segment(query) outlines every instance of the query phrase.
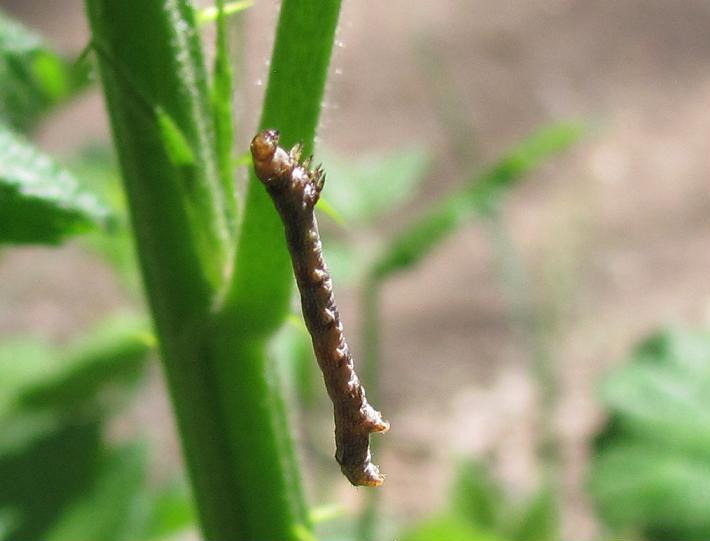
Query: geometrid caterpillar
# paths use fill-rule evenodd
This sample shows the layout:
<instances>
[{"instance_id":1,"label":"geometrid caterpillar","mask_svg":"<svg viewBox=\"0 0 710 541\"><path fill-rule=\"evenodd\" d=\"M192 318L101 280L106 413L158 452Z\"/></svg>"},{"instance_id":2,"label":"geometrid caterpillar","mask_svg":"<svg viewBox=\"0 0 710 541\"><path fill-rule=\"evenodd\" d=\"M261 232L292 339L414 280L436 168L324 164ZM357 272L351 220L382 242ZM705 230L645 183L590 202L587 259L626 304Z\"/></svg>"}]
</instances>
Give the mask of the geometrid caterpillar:
<instances>
[{"instance_id":1,"label":"geometrid caterpillar","mask_svg":"<svg viewBox=\"0 0 710 541\"><path fill-rule=\"evenodd\" d=\"M326 389L334 407L336 458L344 474L353 485L378 486L385 480L371 460L369 437L371 433L388 431L389 425L367 402L364 389L354 371L353 360L344 336L343 328L334 299L330 276L322 256L321 245L314 209L326 178L321 167L310 171L311 157L301 163L302 144L296 145L289 152L278 146L279 132L275 130L265 130L255 136L251 143L251 151L256 173L267 189L283 222L288 247L300 295L304 320L311 337L315 354L324 378Z\"/></svg>"}]
</instances>

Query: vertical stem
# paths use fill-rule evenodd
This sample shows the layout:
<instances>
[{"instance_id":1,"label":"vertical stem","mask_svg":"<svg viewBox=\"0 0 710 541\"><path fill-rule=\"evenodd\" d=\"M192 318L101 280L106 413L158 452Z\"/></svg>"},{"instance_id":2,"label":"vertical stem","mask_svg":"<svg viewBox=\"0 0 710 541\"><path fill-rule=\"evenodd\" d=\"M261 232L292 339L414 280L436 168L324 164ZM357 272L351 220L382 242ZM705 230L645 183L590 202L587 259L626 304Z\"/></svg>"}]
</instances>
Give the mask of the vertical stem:
<instances>
[{"instance_id":1,"label":"vertical stem","mask_svg":"<svg viewBox=\"0 0 710 541\"><path fill-rule=\"evenodd\" d=\"M270 67L270 73L260 123L261 129L274 128L280 130L282 146L288 147L303 141L304 156L312 153L340 8L340 0L283 0ZM228 301L239 318L256 333L270 335L281 325L287 313L291 296L292 280L289 256L283 238L283 227L268 195L252 172L249 179L244 217L239 240L232 288ZM265 273L274 280L264 279Z\"/></svg>"},{"instance_id":2,"label":"vertical stem","mask_svg":"<svg viewBox=\"0 0 710 541\"><path fill-rule=\"evenodd\" d=\"M283 227L266 192L252 173L247 188L243 218L239 232L232 280L214 329L216 370L221 375L218 383L223 410L239 413L228 427L228 437L243 496L249 505L248 528L244 539L289 541L299 539L310 527L285 411L273 368L267 361L266 345L288 314L293 280L289 257L283 238ZM283 0L281 8L260 125L279 129L289 145L302 140L307 153L312 151L340 8L340 0Z\"/></svg>"},{"instance_id":3,"label":"vertical stem","mask_svg":"<svg viewBox=\"0 0 710 541\"><path fill-rule=\"evenodd\" d=\"M164 368L180 432L201 523L206 537L212 539L236 539L240 537L233 479L227 474L231 465L228 448L224 444L222 421L218 412L214 387L214 377L205 358L204 337L213 291L203 258L192 230L193 225L178 185L182 173L169 159L153 117L147 114L118 68L101 61L100 69L129 204L146 291L159 337ZM155 99L170 113L191 141L199 144L194 116L201 91L181 76L177 65L184 62L194 63L188 52L175 43L195 37L186 34L178 41L172 18L181 15L179 7L138 0L128 0L119 4L108 0L88 0L87 5L93 36L133 79L144 86L139 90Z\"/></svg>"},{"instance_id":4,"label":"vertical stem","mask_svg":"<svg viewBox=\"0 0 710 541\"><path fill-rule=\"evenodd\" d=\"M235 138L232 102L234 90L234 76L230 61L230 55L227 20L224 10L224 0L217 0L217 21L216 51L214 63L211 102L215 132L215 143L220 180L226 193L234 192L235 172L233 153ZM237 210L235 197L228 197L225 210L228 226L231 232L236 231Z\"/></svg>"},{"instance_id":5,"label":"vertical stem","mask_svg":"<svg viewBox=\"0 0 710 541\"><path fill-rule=\"evenodd\" d=\"M547 332L545 318L536 307L529 294L529 281L522 263L499 212L495 210L488 218L486 222L492 245L495 249L502 284L507 292L511 308L512 318L517 328L521 331L526 349L532 362L532 368L541 402L541 428L537 450L543 469L544 484L553 488L558 482L560 474L560 458L559 443L555 426L559 389L553 357L547 344Z\"/></svg>"},{"instance_id":6,"label":"vertical stem","mask_svg":"<svg viewBox=\"0 0 710 541\"><path fill-rule=\"evenodd\" d=\"M94 42L102 49L100 69L127 195L146 291L161 345L163 364L204 536L211 541L295 541L302 537L304 511L291 447L280 413L282 409L265 368L265 335L252 333L247 319L236 317L233 310L218 308L219 292L223 290L231 253L228 222L229 208L227 183L220 178L205 69L195 25L193 9L189 0L86 0ZM195 162L176 164L169 154L153 113L157 109L165 111L190 146Z\"/></svg>"},{"instance_id":7,"label":"vertical stem","mask_svg":"<svg viewBox=\"0 0 710 541\"><path fill-rule=\"evenodd\" d=\"M234 265L235 272L215 329L220 378L221 394L224 410L243 412L229 428L229 438L246 497L252 504L254 514L251 523L263 522L274 529L266 535L252 535L251 540L269 539L287 541L299 538L298 530L310 528L292 443L273 368L267 361L266 345L288 315L293 279L290 262L283 236L283 227L268 195L252 172L249 179ZM288 145L303 140L305 152L312 152L340 8L341 0L283 0L281 7L260 126L279 129ZM279 471L266 481L259 471L248 466L255 457ZM273 434L277 442L252 441L265 431ZM272 417L253 414L270 410ZM235 355L244 365L233 362Z\"/></svg>"}]
</instances>

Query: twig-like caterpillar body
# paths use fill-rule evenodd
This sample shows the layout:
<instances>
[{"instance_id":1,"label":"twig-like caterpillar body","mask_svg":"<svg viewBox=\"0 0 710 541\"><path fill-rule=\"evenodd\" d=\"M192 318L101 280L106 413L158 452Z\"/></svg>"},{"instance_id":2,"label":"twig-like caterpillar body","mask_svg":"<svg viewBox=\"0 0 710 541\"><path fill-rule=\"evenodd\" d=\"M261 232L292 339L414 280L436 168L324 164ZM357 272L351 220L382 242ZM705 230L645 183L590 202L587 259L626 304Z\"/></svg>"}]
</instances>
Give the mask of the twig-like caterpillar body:
<instances>
[{"instance_id":1,"label":"twig-like caterpillar body","mask_svg":"<svg viewBox=\"0 0 710 541\"><path fill-rule=\"evenodd\" d=\"M322 255L320 238L314 209L326 178L321 167L310 170L311 158L301 162L301 145L296 145L289 152L278 146L279 134L277 130L265 130L254 137L250 146L256 174L266 187L284 224L286 239L300 295L304 320L311 336L316 358L323 374L326 388L334 407L336 458L344 474L353 485L380 486L384 479L377 466L372 463L369 442L370 433L388 431L389 425L367 401L364 389L356 374L334 298L331 279Z\"/></svg>"}]
</instances>

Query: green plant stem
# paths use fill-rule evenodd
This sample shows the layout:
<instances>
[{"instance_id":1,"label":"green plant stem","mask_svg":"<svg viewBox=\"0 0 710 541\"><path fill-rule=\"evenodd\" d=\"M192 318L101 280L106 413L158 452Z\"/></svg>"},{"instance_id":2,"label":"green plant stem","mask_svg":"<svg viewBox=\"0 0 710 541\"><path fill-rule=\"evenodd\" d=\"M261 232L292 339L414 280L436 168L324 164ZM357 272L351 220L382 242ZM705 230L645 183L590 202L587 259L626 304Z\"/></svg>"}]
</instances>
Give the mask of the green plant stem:
<instances>
[{"instance_id":1,"label":"green plant stem","mask_svg":"<svg viewBox=\"0 0 710 541\"><path fill-rule=\"evenodd\" d=\"M555 426L559 397L559 385L554 358L550 350L546 319L536 305L530 294L529 280L522 260L506 227L500 212L496 211L487 216L486 224L491 243L495 250L501 283L508 296L513 323L521 333L527 351L531 361L531 369L541 401L540 414L540 433L537 448L537 452L543 471L543 483L551 489L551 494L556 494L561 475L560 452L560 442Z\"/></svg>"},{"instance_id":2,"label":"green plant stem","mask_svg":"<svg viewBox=\"0 0 710 541\"><path fill-rule=\"evenodd\" d=\"M278 516L270 516L269 504L255 505L261 513L258 517L277 527L281 516L285 518L279 527L280 533L261 536L265 539L294 540L303 535L300 531L310 527L283 407L272 367L266 361L266 345L288 315L293 278L281 222L265 189L252 173L249 179L235 262L235 273L216 329L219 365L218 370L223 377L224 409L243 411L243 397L254 397L253 408L265 407L263 397L260 404L254 386L268 392L268 402L275 414L268 424L251 415L244 415L232 427L229 435L236 461L248 464L257 452L263 454L263 460L280 469L280 476L272 476L271 487L245 466L244 478L249 480L252 501L273 500L280 510ZM260 126L280 129L282 142L287 145L303 140L305 152L312 152L340 7L340 0L284 0L281 9ZM250 439L266 428L273 430L278 441L276 446L265 443L256 450ZM229 361L228 354L240 354L240 364ZM243 365L249 368L249 379L243 376ZM299 528L289 528L289 521Z\"/></svg>"},{"instance_id":3,"label":"green plant stem","mask_svg":"<svg viewBox=\"0 0 710 541\"><path fill-rule=\"evenodd\" d=\"M282 224L265 189L252 172L248 184L242 225L239 233L233 279L215 330L218 366L224 409L228 411L249 411L230 426L229 438L241 480L250 488L245 494L253 504L249 524L263 524L250 539L277 539L285 541L300 539L310 527L284 408L273 368L267 361L266 345L288 315L293 279ZM303 140L305 152L312 152L340 7L340 0L284 0L281 9L260 126L280 129L282 143L289 145ZM249 466L256 455L268 468L269 477ZM265 431L272 432L273 439L258 436ZM230 355L240 359L239 365L231 361ZM255 415L260 410L264 415Z\"/></svg>"},{"instance_id":4,"label":"green plant stem","mask_svg":"<svg viewBox=\"0 0 710 541\"><path fill-rule=\"evenodd\" d=\"M281 146L288 147L300 141L304 144L304 155L312 154L341 0L283 0L270 67L270 72L259 129L273 128L281 131ZM239 318L257 334L270 335L281 325L288 312L292 286L290 261L283 235L283 227L269 197L252 171L249 180L245 212L236 256L235 273L229 300Z\"/></svg>"},{"instance_id":5,"label":"green plant stem","mask_svg":"<svg viewBox=\"0 0 710 541\"><path fill-rule=\"evenodd\" d=\"M235 170L233 153L235 138L232 102L234 90L234 76L229 57L230 53L224 0L217 0L216 34L216 49L213 73L213 79L211 99L215 132L216 150L221 180L225 192L234 192L234 174ZM236 228L237 210L235 197L228 197L226 208L228 226L233 232Z\"/></svg>"},{"instance_id":6,"label":"green plant stem","mask_svg":"<svg viewBox=\"0 0 710 541\"><path fill-rule=\"evenodd\" d=\"M206 262L193 233L194 222L182 196L182 187L178 185L185 172L172 163L166 151L159 127L145 111L145 104L138 103L124 76L102 58L100 66L115 141L122 169L145 286L160 341L164 369L175 412L201 523L206 538L218 540L241 539L241 528L235 479L231 475L232 458L224 437L224 415L219 406L215 383L217 376L206 354L206 336L214 293L213 278L207 269L216 262ZM214 161L205 132L197 128L209 114L206 105L206 87L197 80L183 77L183 71L203 70L189 5L182 2L147 2L132 0L118 3L107 0L86 0L93 37L134 80L142 85L141 91L152 98L171 115L192 145L199 148L206 160ZM190 180L200 183L200 175L194 175ZM204 216L210 220L220 220L215 216ZM208 190L203 182L200 190ZM176 19L185 23L176 26ZM217 171L213 163L209 170Z\"/></svg>"},{"instance_id":7,"label":"green plant stem","mask_svg":"<svg viewBox=\"0 0 710 541\"><path fill-rule=\"evenodd\" d=\"M249 332L249 326L231 310L219 308L219 292L223 290L230 255L228 217L231 204L224 177L220 177L206 74L191 4L186 0L164 0L160 2L86 0L95 44L102 48L101 73L126 188L146 290L160 340L163 363L205 539L221 541L296 540L301 534L304 513L292 450L281 421L280 407L264 364L264 339ZM194 163L175 163L166 147L164 135L150 110L164 110L195 156Z\"/></svg>"}]
</instances>

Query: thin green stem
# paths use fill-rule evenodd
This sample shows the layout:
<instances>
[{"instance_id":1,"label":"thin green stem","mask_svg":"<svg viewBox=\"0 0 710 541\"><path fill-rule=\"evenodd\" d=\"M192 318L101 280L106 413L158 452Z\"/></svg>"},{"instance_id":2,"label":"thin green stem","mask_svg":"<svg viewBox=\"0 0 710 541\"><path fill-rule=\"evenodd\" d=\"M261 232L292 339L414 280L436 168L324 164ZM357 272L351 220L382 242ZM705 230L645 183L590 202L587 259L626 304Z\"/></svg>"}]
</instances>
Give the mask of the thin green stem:
<instances>
[{"instance_id":1,"label":"thin green stem","mask_svg":"<svg viewBox=\"0 0 710 541\"><path fill-rule=\"evenodd\" d=\"M249 498L249 539L297 540L310 530L310 526L283 404L273 368L267 361L266 344L288 315L293 279L281 222L266 191L252 172L248 184L242 224L239 233L232 283L215 328L215 357L221 377L223 408L227 411L245 411L229 428L229 439L245 496ZM306 152L312 152L340 7L340 0L284 0L281 9L260 126L279 129L286 144L303 141ZM268 479L264 479L264 472L249 466L256 456L268 469ZM241 359L238 364L231 361L232 356Z\"/></svg>"},{"instance_id":2,"label":"thin green stem","mask_svg":"<svg viewBox=\"0 0 710 541\"><path fill-rule=\"evenodd\" d=\"M540 434L537 448L538 456L542 466L544 482L547 486L553 488L560 482L560 444L555 425L559 396L559 385L553 356L550 350L545 319L530 295L529 279L525 267L501 216L500 212L493 212L486 221L487 229L495 251L502 285L508 296L512 319L520 333L531 361L531 369L541 398L540 417Z\"/></svg>"},{"instance_id":3,"label":"thin green stem","mask_svg":"<svg viewBox=\"0 0 710 541\"><path fill-rule=\"evenodd\" d=\"M234 190L234 179L235 167L233 154L235 140L232 102L234 91L234 76L230 61L230 54L225 6L224 0L217 0L217 14L216 19L217 35L211 101L215 131L216 150L220 176L224 191L231 194ZM236 228L237 211L235 197L228 197L226 206L227 222L230 232L234 232Z\"/></svg>"},{"instance_id":4,"label":"thin green stem","mask_svg":"<svg viewBox=\"0 0 710 541\"><path fill-rule=\"evenodd\" d=\"M229 436L236 462L245 464L241 479L250 489L249 495L256 513L251 523L266 519L274 530L261 537L266 539L295 540L310 528L309 521L285 414L273 368L267 361L266 344L288 315L293 279L281 222L266 191L252 172L249 179L232 283L216 328L217 359L223 360L218 369L225 383L223 397L225 410L240 409L251 413L243 416L231 428ZM340 0L286 0L282 3L260 126L279 129L286 144L303 141L306 152L312 152L340 7ZM271 477L268 484L246 466L256 453L281 473ZM251 408L265 407L254 385L268 394L268 403L274 416L267 422L244 408L244 402L254 398ZM271 431L278 441L276 447L265 440L257 446L246 437L254 438L265 431ZM227 354L236 352L244 356L239 359L249 368L248 378L244 376L242 366L228 361Z\"/></svg>"},{"instance_id":5,"label":"thin green stem","mask_svg":"<svg viewBox=\"0 0 710 541\"><path fill-rule=\"evenodd\" d=\"M340 7L340 0L283 0L270 67L270 73L259 128L275 128L281 132L281 146L289 147L302 140L305 156L312 152L317 128ZM283 227L268 195L252 172L250 176L244 217L236 257L235 272L229 304L233 306L238 318L256 334L270 335L281 325L288 312L292 286L290 262L283 236Z\"/></svg>"}]
</instances>

